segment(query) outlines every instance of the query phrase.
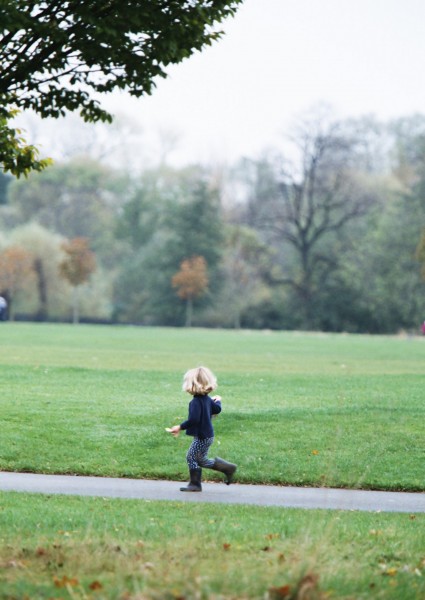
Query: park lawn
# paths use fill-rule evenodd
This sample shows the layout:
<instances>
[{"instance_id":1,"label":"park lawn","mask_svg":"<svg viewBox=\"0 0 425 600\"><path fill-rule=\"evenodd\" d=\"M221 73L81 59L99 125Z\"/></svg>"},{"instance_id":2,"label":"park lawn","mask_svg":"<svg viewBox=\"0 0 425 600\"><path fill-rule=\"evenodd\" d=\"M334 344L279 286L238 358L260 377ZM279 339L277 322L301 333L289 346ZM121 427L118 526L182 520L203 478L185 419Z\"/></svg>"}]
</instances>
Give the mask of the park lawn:
<instances>
[{"instance_id":1,"label":"park lawn","mask_svg":"<svg viewBox=\"0 0 425 600\"><path fill-rule=\"evenodd\" d=\"M186 479L185 454L190 440L184 435L174 440L163 429L186 418L189 397L181 391L182 374L197 364L207 364L217 373L224 411L215 421L216 440L212 452L239 464L238 480L242 482L402 490L425 490L423 428L425 412L425 338L403 336L395 337L280 332L242 331L1 323L0 330L1 424L0 469L4 470L179 479ZM218 474L205 472L213 480Z\"/></svg>"},{"instance_id":2,"label":"park lawn","mask_svg":"<svg viewBox=\"0 0 425 600\"><path fill-rule=\"evenodd\" d=\"M180 599L232 599L255 598L292 599L302 580L314 582L315 600L344 599L422 600L425 596L425 515L288 509L264 507L91 498L8 493L0 493L0 599L109 599L113 600Z\"/></svg>"}]
</instances>

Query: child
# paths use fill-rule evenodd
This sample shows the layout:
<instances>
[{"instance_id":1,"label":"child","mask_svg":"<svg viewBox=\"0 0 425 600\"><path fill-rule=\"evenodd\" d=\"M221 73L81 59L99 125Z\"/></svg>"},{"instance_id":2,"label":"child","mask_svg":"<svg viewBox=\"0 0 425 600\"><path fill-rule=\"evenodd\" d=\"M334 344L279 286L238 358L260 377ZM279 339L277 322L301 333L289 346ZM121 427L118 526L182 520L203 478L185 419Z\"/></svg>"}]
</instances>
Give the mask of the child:
<instances>
[{"instance_id":1,"label":"child","mask_svg":"<svg viewBox=\"0 0 425 600\"><path fill-rule=\"evenodd\" d=\"M217 387L216 376L207 368L202 366L185 372L183 384L183 390L194 396L189 404L188 418L184 422L169 429L170 433L177 436L181 430L185 430L187 435L194 436L186 457L190 474L190 481L188 485L179 489L185 492L202 492L201 482L202 467L222 472L226 477L225 484L230 485L237 466L218 458L208 459L208 451L214 440L214 433L211 418L221 412L221 396L211 397L207 395Z\"/></svg>"}]
</instances>

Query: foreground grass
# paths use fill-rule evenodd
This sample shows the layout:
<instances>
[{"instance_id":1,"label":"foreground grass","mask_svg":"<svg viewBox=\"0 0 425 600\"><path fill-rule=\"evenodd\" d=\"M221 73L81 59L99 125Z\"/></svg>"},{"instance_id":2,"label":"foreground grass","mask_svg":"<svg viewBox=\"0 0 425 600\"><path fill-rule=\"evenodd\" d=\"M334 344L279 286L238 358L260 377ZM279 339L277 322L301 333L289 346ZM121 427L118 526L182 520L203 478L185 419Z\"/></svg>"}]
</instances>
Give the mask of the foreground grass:
<instances>
[{"instance_id":1,"label":"foreground grass","mask_svg":"<svg viewBox=\"0 0 425 600\"><path fill-rule=\"evenodd\" d=\"M0 493L0 599L109 599L113 600L172 599L289 598L297 589L302 578L310 576L316 594L313 598L421 600L425 595L425 515L357 513L235 506L178 503Z\"/></svg>"},{"instance_id":2,"label":"foreground grass","mask_svg":"<svg viewBox=\"0 0 425 600\"><path fill-rule=\"evenodd\" d=\"M181 421L186 416L189 397L180 391L182 375L186 369L204 362L219 375L219 392L223 397L224 413L215 421L216 437L214 452L239 464L239 481L251 482L409 490L425 490L424 469L423 427L425 408L423 400L425 349L424 339L266 332L249 332L23 324L2 323L0 329L0 375L2 383L0 469L7 470L186 479L185 454L189 441L183 434L177 440L165 435L164 427Z\"/></svg>"},{"instance_id":3,"label":"foreground grass","mask_svg":"<svg viewBox=\"0 0 425 600\"><path fill-rule=\"evenodd\" d=\"M186 416L188 398L180 390L182 374L189 367L205 362L218 374L225 412L216 420L216 453L238 462L240 481L423 490L423 404L425 343L419 339L248 332L57 326L6 323L0 325L0 375L2 383L0 469L145 477L186 478L185 453L189 441L184 435L176 440L165 435L164 427ZM424 515L386 514L294 510L274 508L132 501L0 493L0 599L17 599L199 599L288 598L295 595L304 577L310 577L316 598L420 600L425 596Z\"/></svg>"}]
</instances>

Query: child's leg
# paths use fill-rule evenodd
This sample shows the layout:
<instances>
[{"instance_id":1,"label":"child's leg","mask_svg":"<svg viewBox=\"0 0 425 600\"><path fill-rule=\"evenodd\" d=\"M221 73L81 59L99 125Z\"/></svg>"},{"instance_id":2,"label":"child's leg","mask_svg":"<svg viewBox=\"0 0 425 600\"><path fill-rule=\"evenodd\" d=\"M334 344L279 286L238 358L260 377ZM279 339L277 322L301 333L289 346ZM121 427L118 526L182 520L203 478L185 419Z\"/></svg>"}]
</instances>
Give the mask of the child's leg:
<instances>
[{"instance_id":1,"label":"child's leg","mask_svg":"<svg viewBox=\"0 0 425 600\"><path fill-rule=\"evenodd\" d=\"M225 474L226 478L225 482L228 486L232 482L234 474L237 468L237 465L228 462L218 457L215 457L214 464L211 468L214 470L219 471Z\"/></svg>"},{"instance_id":2,"label":"child's leg","mask_svg":"<svg viewBox=\"0 0 425 600\"><path fill-rule=\"evenodd\" d=\"M202 487L201 483L202 475L202 470L201 466L204 464L202 448L205 446L201 443L204 441L197 438L194 439L190 446L186 456L187 461L190 473L190 483L185 487L180 488L180 491L187 492L202 492ZM208 447L205 451L208 452Z\"/></svg>"},{"instance_id":3,"label":"child's leg","mask_svg":"<svg viewBox=\"0 0 425 600\"><path fill-rule=\"evenodd\" d=\"M195 437L187 453L186 457L189 469L195 469L201 467L207 468L211 468L214 464L214 459L208 459L208 451L214 440L213 437L204 439L200 439Z\"/></svg>"}]
</instances>

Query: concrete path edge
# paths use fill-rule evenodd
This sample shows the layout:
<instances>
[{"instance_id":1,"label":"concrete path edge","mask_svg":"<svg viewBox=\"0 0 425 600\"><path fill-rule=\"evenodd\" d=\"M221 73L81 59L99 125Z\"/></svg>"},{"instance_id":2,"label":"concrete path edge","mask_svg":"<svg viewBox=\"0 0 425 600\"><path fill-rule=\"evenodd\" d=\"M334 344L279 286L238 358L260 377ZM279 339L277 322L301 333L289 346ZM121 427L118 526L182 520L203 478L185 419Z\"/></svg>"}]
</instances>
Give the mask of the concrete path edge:
<instances>
[{"instance_id":1,"label":"concrete path edge","mask_svg":"<svg viewBox=\"0 0 425 600\"><path fill-rule=\"evenodd\" d=\"M8 472L0 472L0 490L36 493L135 499L258 505L263 506L274 506L309 509L324 509L420 513L425 512L425 493L395 492L318 488L309 488L235 484L227 486L223 483L203 482L203 493L183 493L179 489L183 482L67 475L54 475Z\"/></svg>"}]
</instances>

